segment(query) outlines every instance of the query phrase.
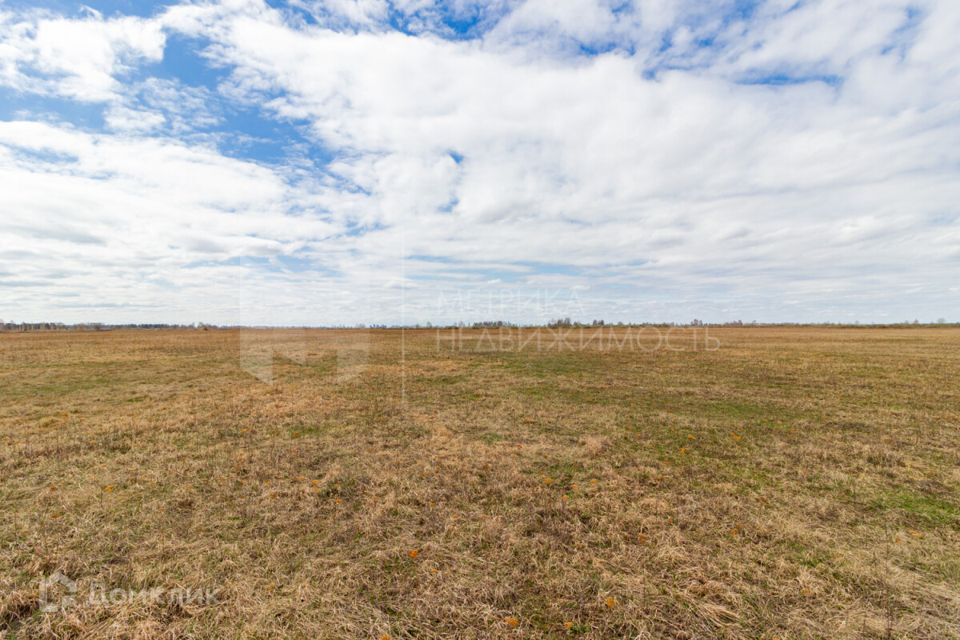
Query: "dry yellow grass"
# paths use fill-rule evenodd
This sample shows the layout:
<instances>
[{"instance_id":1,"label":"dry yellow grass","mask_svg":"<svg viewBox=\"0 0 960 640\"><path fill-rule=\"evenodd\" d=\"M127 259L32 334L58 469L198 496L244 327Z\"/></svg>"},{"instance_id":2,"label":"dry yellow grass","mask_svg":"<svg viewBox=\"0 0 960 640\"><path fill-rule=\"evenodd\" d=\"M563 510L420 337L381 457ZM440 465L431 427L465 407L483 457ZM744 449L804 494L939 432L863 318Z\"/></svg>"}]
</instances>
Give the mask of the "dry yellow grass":
<instances>
[{"instance_id":1,"label":"dry yellow grass","mask_svg":"<svg viewBox=\"0 0 960 640\"><path fill-rule=\"evenodd\" d=\"M430 331L186 331L0 335L0 635L18 638L763 638L960 638L960 332L956 329L741 329L710 329L721 342L719 350L694 349L690 333L674 332L676 349L490 349L477 331L453 348ZM88 592L101 589L216 589L211 602L132 599L88 601ZM77 581L76 605L54 613L42 613L38 582L58 570Z\"/></svg>"}]
</instances>

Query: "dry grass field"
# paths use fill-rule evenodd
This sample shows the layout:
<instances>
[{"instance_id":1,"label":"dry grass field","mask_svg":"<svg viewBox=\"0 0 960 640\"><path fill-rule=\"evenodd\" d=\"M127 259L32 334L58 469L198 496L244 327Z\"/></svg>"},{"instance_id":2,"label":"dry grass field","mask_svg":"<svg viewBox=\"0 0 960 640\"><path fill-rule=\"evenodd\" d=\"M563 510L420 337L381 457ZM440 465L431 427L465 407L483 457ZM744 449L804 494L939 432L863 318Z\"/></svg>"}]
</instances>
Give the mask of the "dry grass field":
<instances>
[{"instance_id":1,"label":"dry grass field","mask_svg":"<svg viewBox=\"0 0 960 640\"><path fill-rule=\"evenodd\" d=\"M647 333L639 343L501 344L473 330L455 338L432 331L136 331L0 334L0 638L754 638L960 638L960 330L955 328L853 329L747 327L709 330L720 346L685 329L672 332L669 349ZM72 606L44 613L38 584L57 570L77 582ZM212 598L140 597L149 590L210 590Z\"/></svg>"}]
</instances>

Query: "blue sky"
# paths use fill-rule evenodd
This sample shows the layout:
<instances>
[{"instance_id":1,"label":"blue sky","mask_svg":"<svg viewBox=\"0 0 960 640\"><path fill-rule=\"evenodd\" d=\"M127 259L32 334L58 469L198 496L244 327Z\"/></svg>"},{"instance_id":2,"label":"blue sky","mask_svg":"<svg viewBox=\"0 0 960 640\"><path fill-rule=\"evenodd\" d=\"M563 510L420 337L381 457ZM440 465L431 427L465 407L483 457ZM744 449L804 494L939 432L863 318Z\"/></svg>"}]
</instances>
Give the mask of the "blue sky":
<instances>
[{"instance_id":1,"label":"blue sky","mask_svg":"<svg viewBox=\"0 0 960 640\"><path fill-rule=\"evenodd\" d=\"M960 5L949 1L543 0L332 0L153 3L115 0L111 2L0 2L0 242L0 319L21 321L192 322L319 325L503 319L530 323L562 316L629 321L845 321L960 320L960 63Z\"/></svg>"}]
</instances>

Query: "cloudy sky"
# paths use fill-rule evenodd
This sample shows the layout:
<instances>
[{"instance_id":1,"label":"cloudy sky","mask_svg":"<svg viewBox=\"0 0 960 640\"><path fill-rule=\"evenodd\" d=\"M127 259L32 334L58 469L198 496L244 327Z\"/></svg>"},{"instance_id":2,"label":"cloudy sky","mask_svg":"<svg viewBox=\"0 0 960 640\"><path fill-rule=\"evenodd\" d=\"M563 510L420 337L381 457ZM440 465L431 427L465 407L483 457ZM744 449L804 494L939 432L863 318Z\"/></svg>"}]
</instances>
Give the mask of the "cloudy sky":
<instances>
[{"instance_id":1,"label":"cloudy sky","mask_svg":"<svg viewBox=\"0 0 960 640\"><path fill-rule=\"evenodd\" d=\"M0 0L0 318L10 321L194 322L309 325L503 319L532 322L559 316L638 321L895 321L960 317L960 1L937 0L324 0L151 3L128 0L89 2Z\"/></svg>"}]
</instances>

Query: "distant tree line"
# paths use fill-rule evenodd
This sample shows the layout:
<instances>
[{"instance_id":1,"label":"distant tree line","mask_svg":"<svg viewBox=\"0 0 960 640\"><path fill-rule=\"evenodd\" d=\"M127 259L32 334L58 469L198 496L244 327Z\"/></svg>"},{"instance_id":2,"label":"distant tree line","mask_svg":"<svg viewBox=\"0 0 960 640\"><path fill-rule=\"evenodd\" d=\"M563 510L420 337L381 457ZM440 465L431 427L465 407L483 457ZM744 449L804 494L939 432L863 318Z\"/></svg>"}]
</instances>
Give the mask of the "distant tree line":
<instances>
[{"instance_id":1,"label":"distant tree line","mask_svg":"<svg viewBox=\"0 0 960 640\"><path fill-rule=\"evenodd\" d=\"M0 321L0 331L5 332L61 331L104 331L126 329L189 329L204 328L208 325L198 324L185 325L181 324L146 323L115 324L95 323L82 323L70 324L55 322L17 323Z\"/></svg>"},{"instance_id":2,"label":"distant tree line","mask_svg":"<svg viewBox=\"0 0 960 640\"><path fill-rule=\"evenodd\" d=\"M922 323L918 320L890 323L878 323L862 324L858 321L843 323L832 322L816 323L788 322L776 323L744 322L740 320L721 322L706 322L696 318L688 323L664 322L608 322L598 318L588 322L575 321L568 317L551 320L546 323L517 323L501 320L478 321L469 324L462 322L443 324L382 324L326 325L275 327L262 327L238 325L224 326L202 323L183 324L145 323L112 324L100 323L84 323L70 324L55 322L17 323L0 321L0 332L76 331L145 330L172 330L247 329L257 328L288 329L324 328L333 329L344 329L348 328L380 330L405 328L414 329L465 329L490 329L545 326L549 328L619 327L741 327L747 326L786 327L842 327L885 328L911 326L957 325L939 317L935 323Z\"/></svg>"}]
</instances>

